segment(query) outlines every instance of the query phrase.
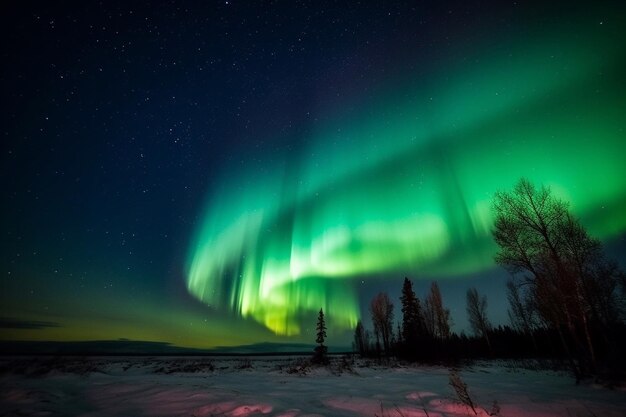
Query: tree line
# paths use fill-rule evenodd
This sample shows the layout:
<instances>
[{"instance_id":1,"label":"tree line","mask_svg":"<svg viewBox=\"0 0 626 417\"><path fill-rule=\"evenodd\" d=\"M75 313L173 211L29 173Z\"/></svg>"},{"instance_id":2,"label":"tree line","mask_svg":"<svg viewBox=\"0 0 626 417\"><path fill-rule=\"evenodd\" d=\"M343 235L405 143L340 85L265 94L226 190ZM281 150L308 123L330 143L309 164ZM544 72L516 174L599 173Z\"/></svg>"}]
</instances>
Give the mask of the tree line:
<instances>
[{"instance_id":1,"label":"tree line","mask_svg":"<svg viewBox=\"0 0 626 417\"><path fill-rule=\"evenodd\" d=\"M354 348L360 354L370 356L395 356L410 360L446 360L477 357L550 357L565 360L577 379L596 374L624 373L626 361L622 352L626 351L626 276L615 263L605 257L601 243L589 235L578 219L571 214L567 204L554 196L548 187L537 188L526 179L521 179L511 192L496 192L493 206L495 215L493 237L499 248L494 260L511 274L506 287L510 324L493 327L487 316L488 300L473 287L468 290L466 296L466 310L472 332L470 336L451 332L452 322L449 309L445 307L438 285L434 281L423 301L416 296L411 279L404 278L400 300L402 316L398 322L394 322L394 305L388 294L381 292L372 299L370 306L372 330L367 330L361 321L357 324L354 334Z\"/></svg>"}]
</instances>

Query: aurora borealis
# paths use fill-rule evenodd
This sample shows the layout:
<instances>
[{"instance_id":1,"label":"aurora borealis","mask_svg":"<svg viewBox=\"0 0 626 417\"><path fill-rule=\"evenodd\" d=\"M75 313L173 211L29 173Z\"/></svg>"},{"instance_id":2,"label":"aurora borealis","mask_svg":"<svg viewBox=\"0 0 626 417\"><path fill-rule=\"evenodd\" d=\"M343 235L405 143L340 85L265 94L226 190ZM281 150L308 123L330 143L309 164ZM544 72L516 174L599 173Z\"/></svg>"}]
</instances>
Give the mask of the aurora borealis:
<instances>
[{"instance_id":1,"label":"aurora borealis","mask_svg":"<svg viewBox=\"0 0 626 417\"><path fill-rule=\"evenodd\" d=\"M493 264L491 196L498 190L509 189L521 176L552 188L623 266L626 230L626 15L620 2L576 3L402 2L392 5L344 5L223 2L194 8L109 5L100 10L17 6L6 14L15 30L3 61L12 63L2 74L4 134L2 180L7 202L3 206L2 317L52 326L3 328L2 340L98 340L122 338L169 342L182 346L209 347L269 341L310 342L312 318L322 306L337 345L348 345L352 327L366 314L371 294L384 290L396 295L405 275L425 288L432 279L444 283L444 298L456 312L465 308L453 304L471 283L489 296L493 322L506 323L506 307L501 301L507 274ZM465 318L459 315L454 321L462 330Z\"/></svg>"},{"instance_id":2,"label":"aurora borealis","mask_svg":"<svg viewBox=\"0 0 626 417\"><path fill-rule=\"evenodd\" d=\"M251 316L278 334L298 334L297 313L303 309L313 312L321 305L334 316L336 325L353 328L359 315L359 300L350 282L371 276L425 273L436 278L473 273L493 266L492 255L490 198L496 190L509 188L522 175L547 184L569 201L596 236L610 239L626 229L626 166L623 155L614 149L624 149L624 91L606 93L598 97L598 89L606 91L623 79L623 48L599 38L582 45L558 34L546 34L547 45L560 45L558 58L544 45L517 45L504 54L469 56L467 60L480 62L480 66L453 69L443 82L434 74L425 74L423 79L404 81L410 86L394 85L366 104L354 103L352 114L332 119L309 137L299 155L259 162L259 166L239 174L209 201L206 218L192 251L188 281L190 291L208 304L229 307L243 316ZM264 165L273 167L259 177L254 174ZM592 215L603 210L602 219Z\"/></svg>"}]
</instances>

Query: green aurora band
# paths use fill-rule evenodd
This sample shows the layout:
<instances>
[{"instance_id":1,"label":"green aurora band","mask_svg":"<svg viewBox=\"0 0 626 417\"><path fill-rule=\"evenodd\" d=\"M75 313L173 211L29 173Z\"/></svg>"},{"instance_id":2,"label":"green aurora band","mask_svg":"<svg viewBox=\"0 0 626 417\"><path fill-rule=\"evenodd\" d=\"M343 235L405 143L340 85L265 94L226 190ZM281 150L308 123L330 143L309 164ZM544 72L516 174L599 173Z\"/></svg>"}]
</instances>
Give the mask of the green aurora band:
<instances>
[{"instance_id":1,"label":"green aurora band","mask_svg":"<svg viewBox=\"0 0 626 417\"><path fill-rule=\"evenodd\" d=\"M445 71L412 74L378 88L374 97L355 97L340 111L318 123L302 141L305 145L292 155L272 155L224 170L224 178L209 198L203 223L190 248L187 282L190 293L210 306L255 320L281 336L301 333L303 316L324 308L335 329L352 329L361 314L356 284L365 279L406 276L438 278L457 277L493 268L494 245L490 233L492 222L491 202L494 191L509 188L521 177L549 186L560 197L566 199L593 235L605 240L619 236L626 230L626 120L624 41L596 28L576 37L545 34L534 44L515 43L483 45L481 55L446 60Z\"/></svg>"}]
</instances>

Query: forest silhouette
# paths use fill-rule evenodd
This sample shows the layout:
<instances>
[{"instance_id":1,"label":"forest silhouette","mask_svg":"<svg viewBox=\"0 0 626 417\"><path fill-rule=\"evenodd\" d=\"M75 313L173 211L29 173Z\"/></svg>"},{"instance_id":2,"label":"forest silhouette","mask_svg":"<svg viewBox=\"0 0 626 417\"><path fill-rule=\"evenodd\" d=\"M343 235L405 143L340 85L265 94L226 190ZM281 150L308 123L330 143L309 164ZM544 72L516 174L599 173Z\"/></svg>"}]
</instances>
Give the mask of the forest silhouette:
<instances>
[{"instance_id":1,"label":"forest silhouette","mask_svg":"<svg viewBox=\"0 0 626 417\"><path fill-rule=\"evenodd\" d=\"M493 205L495 220L492 235L499 248L494 260L511 274L507 286L508 314L510 321L509 325L492 326L487 317L488 299L474 288L468 290L466 307L472 335L452 332L450 310L446 308L437 283L433 282L424 301L417 298L410 278L404 279L400 300L402 317L394 331L393 301L382 291L372 299L370 307L372 327L370 332L360 320L354 331L354 350L363 356L382 358L395 357L412 361L436 362L480 358L546 358L568 368L577 380L591 376L622 379L626 368L622 353L626 348L626 276L613 261L606 259L600 241L590 236L578 219L572 215L566 202L555 197L548 186L537 187L526 179L521 179L511 191L500 191L495 194Z\"/></svg>"}]
</instances>

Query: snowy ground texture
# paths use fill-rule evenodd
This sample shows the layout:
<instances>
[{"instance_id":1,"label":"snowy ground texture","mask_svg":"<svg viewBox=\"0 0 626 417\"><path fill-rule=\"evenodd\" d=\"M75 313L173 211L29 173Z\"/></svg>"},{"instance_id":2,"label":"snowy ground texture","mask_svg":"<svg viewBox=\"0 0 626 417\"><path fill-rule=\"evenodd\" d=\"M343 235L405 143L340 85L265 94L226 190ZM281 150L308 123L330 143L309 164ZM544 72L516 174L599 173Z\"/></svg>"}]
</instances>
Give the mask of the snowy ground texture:
<instances>
[{"instance_id":1,"label":"snowy ground texture","mask_svg":"<svg viewBox=\"0 0 626 417\"><path fill-rule=\"evenodd\" d=\"M595 417L626 416L626 390L610 389L590 383L575 385L574 380L564 373L526 369L504 362L482 362L460 368L458 372L476 406L476 413L460 402L454 390L449 384L451 368L404 365L382 365L372 362L336 357L329 367L309 368L303 358L285 357L228 358L168 357L97 357L87 358L0 358L0 416L9 416L261 416L302 417L306 416L429 417L489 415L508 417L529 416L582 416Z\"/></svg>"}]
</instances>

